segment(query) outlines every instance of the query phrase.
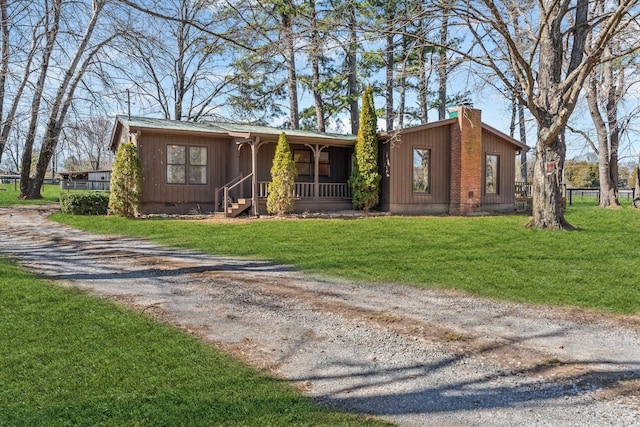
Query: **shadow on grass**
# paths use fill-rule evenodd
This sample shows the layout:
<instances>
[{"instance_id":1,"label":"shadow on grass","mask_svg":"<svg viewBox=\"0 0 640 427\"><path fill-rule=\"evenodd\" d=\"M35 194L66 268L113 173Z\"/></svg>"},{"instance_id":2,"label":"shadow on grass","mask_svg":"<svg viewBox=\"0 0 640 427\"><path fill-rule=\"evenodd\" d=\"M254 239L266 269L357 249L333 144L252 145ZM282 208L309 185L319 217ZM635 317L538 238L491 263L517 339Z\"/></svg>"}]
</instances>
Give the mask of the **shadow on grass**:
<instances>
[{"instance_id":1,"label":"shadow on grass","mask_svg":"<svg viewBox=\"0 0 640 427\"><path fill-rule=\"evenodd\" d=\"M530 368L515 371L495 369L484 369L466 377L445 378L457 365L465 363L472 357L496 349L500 346L510 346L529 339L561 336L567 331L559 330L552 334L534 336L528 335L509 342L481 349L476 354L458 354L428 363L410 363L403 366L381 367L369 363L355 364L349 361L333 360L323 367L324 374L315 374L289 379L294 382L326 382L332 391L321 396L319 400L331 405L374 415L428 414L483 409L516 408L537 408L545 401L579 396L599 390L603 391L618 388L620 381L640 380L640 362L597 360L590 361L541 363ZM187 251L167 249L135 239L117 239L117 244L107 237L88 240L86 234L56 227L46 236L37 239L25 232L23 236L16 233L16 238L32 239L20 248L0 244L0 250L38 267L48 279L81 281L100 280L129 280L147 278L165 278L213 272L287 273L296 269L267 262L253 261L238 261ZM109 258L139 257L142 261L139 269L125 271L109 265ZM580 365L583 369L580 373L571 372L558 376L553 376L550 370ZM611 367L598 372L588 371L597 365ZM306 344L301 340L296 346L302 347ZM350 384L346 387L342 386L343 381ZM576 403L569 401L566 406Z\"/></svg>"}]
</instances>

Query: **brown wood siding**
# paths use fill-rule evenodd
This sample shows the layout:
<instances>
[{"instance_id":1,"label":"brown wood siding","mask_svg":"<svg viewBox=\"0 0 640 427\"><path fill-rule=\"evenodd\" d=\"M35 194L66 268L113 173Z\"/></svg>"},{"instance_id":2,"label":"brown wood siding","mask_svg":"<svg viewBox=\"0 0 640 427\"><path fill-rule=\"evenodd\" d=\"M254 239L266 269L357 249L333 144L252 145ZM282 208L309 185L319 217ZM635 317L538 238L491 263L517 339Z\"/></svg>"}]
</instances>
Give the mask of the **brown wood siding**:
<instances>
[{"instance_id":1,"label":"brown wood siding","mask_svg":"<svg viewBox=\"0 0 640 427\"><path fill-rule=\"evenodd\" d=\"M275 154L276 142L262 143L258 148L257 165L257 181L269 181L271 176L270 172L272 165L272 160ZM250 145L247 143L241 145L240 152L240 170L244 177L252 173L252 150Z\"/></svg>"},{"instance_id":2,"label":"brown wood siding","mask_svg":"<svg viewBox=\"0 0 640 427\"><path fill-rule=\"evenodd\" d=\"M389 204L391 199L390 174L390 167L391 163L390 158L390 152L391 142L386 142L379 145L379 156L378 160L379 164L379 170L381 175L380 208L388 211L390 208Z\"/></svg>"},{"instance_id":3,"label":"brown wood siding","mask_svg":"<svg viewBox=\"0 0 640 427\"><path fill-rule=\"evenodd\" d=\"M228 161L231 144L230 140L188 136L179 136L160 133L143 133L139 140L139 149L143 172L142 203L211 203L214 199L214 189L226 183ZM166 146L170 144L190 146L203 146L208 148L208 170L207 183L199 185L177 184L166 184Z\"/></svg>"},{"instance_id":4,"label":"brown wood siding","mask_svg":"<svg viewBox=\"0 0 640 427\"><path fill-rule=\"evenodd\" d=\"M450 134L450 125L445 125L406 133L401 135L401 141L390 142L391 146L390 152L389 203L396 205L423 205L448 203L450 195L450 146L449 142ZM427 194L413 192L413 148L431 149L430 158L431 193Z\"/></svg>"},{"instance_id":5,"label":"brown wood siding","mask_svg":"<svg viewBox=\"0 0 640 427\"><path fill-rule=\"evenodd\" d=\"M483 132L482 141L483 139L483 150L484 156L491 154L499 155L499 190L498 194L486 194L484 189L486 168L484 163L485 159L483 157L482 176L483 191L482 200L482 205L501 204L508 204L515 203L515 160L516 152L513 145L487 132Z\"/></svg>"},{"instance_id":6,"label":"brown wood siding","mask_svg":"<svg viewBox=\"0 0 640 427\"><path fill-rule=\"evenodd\" d=\"M251 173L251 148L249 144L243 144L239 146L239 150L236 155L239 155L239 169L243 176L246 176Z\"/></svg>"}]
</instances>

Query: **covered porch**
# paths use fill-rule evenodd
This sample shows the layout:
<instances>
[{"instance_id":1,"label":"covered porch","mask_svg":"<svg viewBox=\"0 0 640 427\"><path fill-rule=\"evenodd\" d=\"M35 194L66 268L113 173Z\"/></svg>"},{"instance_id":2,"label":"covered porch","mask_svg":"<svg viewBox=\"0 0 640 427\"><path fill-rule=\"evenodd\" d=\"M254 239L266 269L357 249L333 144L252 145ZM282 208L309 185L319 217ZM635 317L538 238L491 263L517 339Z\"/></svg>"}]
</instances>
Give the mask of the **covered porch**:
<instances>
[{"instance_id":1,"label":"covered porch","mask_svg":"<svg viewBox=\"0 0 640 427\"><path fill-rule=\"evenodd\" d=\"M355 143L355 137L348 135L330 135L307 131L285 130L298 174L294 188L295 212L315 211L331 211L351 209L351 191L347 182L351 173L351 160ZM266 213L266 201L268 194L268 185L271 180L271 171L278 135L257 134L250 132L238 132L233 134L237 150L237 154L228 167L234 176L228 184L216 190L216 205L227 216L234 216L246 211L255 216Z\"/></svg>"}]
</instances>

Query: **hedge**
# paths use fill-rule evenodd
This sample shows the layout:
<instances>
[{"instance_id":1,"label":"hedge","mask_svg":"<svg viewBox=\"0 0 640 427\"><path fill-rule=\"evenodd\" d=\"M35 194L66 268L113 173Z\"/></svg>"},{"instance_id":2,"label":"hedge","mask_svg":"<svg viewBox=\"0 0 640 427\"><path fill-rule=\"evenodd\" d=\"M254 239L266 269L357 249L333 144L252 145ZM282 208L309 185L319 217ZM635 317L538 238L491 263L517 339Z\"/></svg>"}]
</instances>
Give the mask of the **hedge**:
<instances>
[{"instance_id":1,"label":"hedge","mask_svg":"<svg viewBox=\"0 0 640 427\"><path fill-rule=\"evenodd\" d=\"M61 193L60 200L60 204L61 212L64 213L80 215L106 215L109 201L109 192L89 191L88 192L76 193Z\"/></svg>"}]
</instances>

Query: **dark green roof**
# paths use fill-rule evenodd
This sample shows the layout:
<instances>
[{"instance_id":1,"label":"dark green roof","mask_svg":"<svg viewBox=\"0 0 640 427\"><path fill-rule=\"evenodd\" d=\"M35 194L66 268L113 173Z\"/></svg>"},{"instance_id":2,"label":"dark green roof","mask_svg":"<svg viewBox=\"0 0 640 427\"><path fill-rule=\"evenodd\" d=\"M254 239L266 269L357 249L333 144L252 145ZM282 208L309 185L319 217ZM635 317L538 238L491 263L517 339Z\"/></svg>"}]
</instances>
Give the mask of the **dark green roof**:
<instances>
[{"instance_id":1,"label":"dark green roof","mask_svg":"<svg viewBox=\"0 0 640 427\"><path fill-rule=\"evenodd\" d=\"M188 131L193 131L211 133L211 132L228 133L223 129L217 128L211 124L172 120L160 119L156 118L136 117L118 116L117 119L119 121L129 128L143 128L165 130Z\"/></svg>"},{"instance_id":2,"label":"dark green roof","mask_svg":"<svg viewBox=\"0 0 640 427\"><path fill-rule=\"evenodd\" d=\"M312 137L318 138L341 139L348 141L352 141L356 138L354 135L350 135L330 133L325 133L316 131L276 128L272 127L248 124L229 123L223 122L221 123L210 123L211 125L228 131L232 133L267 134L265 135L280 135L283 131L289 136Z\"/></svg>"},{"instance_id":3,"label":"dark green roof","mask_svg":"<svg viewBox=\"0 0 640 427\"><path fill-rule=\"evenodd\" d=\"M303 130L285 129L258 125L221 122L192 122L151 118L119 116L116 119L129 128L141 128L165 130L185 131L209 133L234 134L261 135L279 136L283 131L289 136L316 138L324 138L334 140L351 141L355 141L356 137L352 135L325 133L307 130Z\"/></svg>"}]
</instances>

